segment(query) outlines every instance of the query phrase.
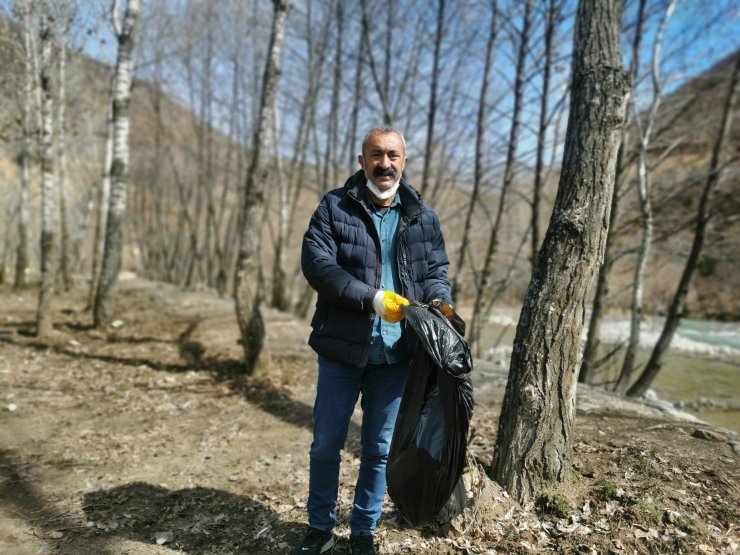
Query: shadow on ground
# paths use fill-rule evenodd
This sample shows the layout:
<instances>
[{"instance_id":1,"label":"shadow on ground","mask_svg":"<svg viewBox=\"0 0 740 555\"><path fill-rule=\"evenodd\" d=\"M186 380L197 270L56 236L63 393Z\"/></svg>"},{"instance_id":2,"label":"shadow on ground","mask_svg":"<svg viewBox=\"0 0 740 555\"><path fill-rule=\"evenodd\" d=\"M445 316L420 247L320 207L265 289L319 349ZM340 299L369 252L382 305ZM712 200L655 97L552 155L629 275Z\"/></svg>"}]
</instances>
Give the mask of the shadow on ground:
<instances>
[{"instance_id":1,"label":"shadow on ground","mask_svg":"<svg viewBox=\"0 0 740 555\"><path fill-rule=\"evenodd\" d=\"M100 534L109 538L118 536L148 544L159 543L173 550L196 554L221 553L254 554L270 552L285 553L299 540L304 530L304 524L281 520L274 510L254 499L210 488L191 488L172 491L149 483L135 482L107 490L100 490L87 494L84 499L84 509L87 519L94 523Z\"/></svg>"},{"instance_id":2,"label":"shadow on ground","mask_svg":"<svg viewBox=\"0 0 740 555\"><path fill-rule=\"evenodd\" d=\"M46 502L36 487L34 478L35 472L33 465L24 460L17 452L0 448L0 505L10 514L26 523L38 541L39 553L46 552L48 547L58 541L54 536L64 530L63 536L68 537L64 540L66 544L71 536L66 536L69 530L83 530L79 518L70 513L61 511L56 507ZM100 555L112 554L104 545L95 543L94 552Z\"/></svg>"}]
</instances>

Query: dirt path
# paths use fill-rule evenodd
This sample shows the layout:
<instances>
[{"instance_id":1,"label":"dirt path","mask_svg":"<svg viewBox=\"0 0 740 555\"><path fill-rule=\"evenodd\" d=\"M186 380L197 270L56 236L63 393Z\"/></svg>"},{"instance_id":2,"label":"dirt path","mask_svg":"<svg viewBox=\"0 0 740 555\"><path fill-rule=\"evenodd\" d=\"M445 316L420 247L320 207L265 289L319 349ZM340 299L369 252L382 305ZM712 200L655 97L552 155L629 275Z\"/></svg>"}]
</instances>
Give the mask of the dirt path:
<instances>
[{"instance_id":1,"label":"dirt path","mask_svg":"<svg viewBox=\"0 0 740 555\"><path fill-rule=\"evenodd\" d=\"M306 345L307 323L266 309L268 345L261 377L246 380L238 376L240 352L231 302L206 291L184 292L170 286L134 280L121 283L120 320L104 331L90 329L81 289L57 301L56 334L43 344L31 335L36 298L33 289L17 294L0 289L0 554L48 554L285 553L303 532L315 366L314 355ZM534 507L519 508L482 474L491 457L502 382L481 388L470 441L472 490L477 492L469 510L446 530L415 530L405 527L389 502L377 534L382 553L499 553L524 552L642 553L685 552L732 553L738 550L738 460L727 437L711 430L701 439L692 435L705 426L619 411L594 403L578 418L574 480L566 495L551 496ZM343 456L338 533L347 538L346 520L357 468L358 422L356 418Z\"/></svg>"}]
</instances>

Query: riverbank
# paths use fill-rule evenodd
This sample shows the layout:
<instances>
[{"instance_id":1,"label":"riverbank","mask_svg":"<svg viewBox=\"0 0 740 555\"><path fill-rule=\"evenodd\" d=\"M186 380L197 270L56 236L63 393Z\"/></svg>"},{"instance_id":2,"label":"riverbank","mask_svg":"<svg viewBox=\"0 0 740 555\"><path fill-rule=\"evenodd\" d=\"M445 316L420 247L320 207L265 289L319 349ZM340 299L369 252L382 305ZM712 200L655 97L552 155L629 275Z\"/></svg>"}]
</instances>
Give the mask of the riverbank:
<instances>
[{"instance_id":1,"label":"riverbank","mask_svg":"<svg viewBox=\"0 0 740 555\"><path fill-rule=\"evenodd\" d=\"M652 400L662 401L712 424L740 433L740 350L735 347L740 341L740 324L691 320L679 328L664 359L664 364L654 382L648 397ZM498 310L490 320L483 333L485 344L484 353L486 359L508 365L518 314L517 310L504 308ZM620 343L624 344L629 334L629 320L625 317L609 316L604 319L601 331L603 355ZM638 368L646 362L661 330L662 319L649 319L642 322L637 362ZM614 382L620 370L621 357L615 356L600 370L594 381L608 384Z\"/></svg>"}]
</instances>

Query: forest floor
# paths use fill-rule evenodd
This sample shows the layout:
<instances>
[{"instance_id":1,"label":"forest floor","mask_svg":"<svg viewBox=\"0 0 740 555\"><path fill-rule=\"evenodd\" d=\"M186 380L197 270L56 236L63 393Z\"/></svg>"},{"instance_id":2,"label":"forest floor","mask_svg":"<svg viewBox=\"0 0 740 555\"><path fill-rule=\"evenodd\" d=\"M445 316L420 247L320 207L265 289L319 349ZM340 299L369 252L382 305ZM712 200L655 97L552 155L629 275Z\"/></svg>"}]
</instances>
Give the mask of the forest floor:
<instances>
[{"instance_id":1,"label":"forest floor","mask_svg":"<svg viewBox=\"0 0 740 555\"><path fill-rule=\"evenodd\" d=\"M15 292L0 287L0 553L91 555L192 553L215 554L287 553L305 532L305 508L316 360L306 342L308 323L266 308L267 344L259 374L248 379L239 375L241 353L232 302L209 291L184 291L172 286L133 279L120 282L118 318L108 329L92 329L82 287L57 297L54 334L42 343L33 336L36 289ZM572 483L521 508L484 474L491 461L506 369L480 363L475 367L476 405L469 443L470 463L466 473L470 499L465 513L443 528L414 529L406 525L387 499L376 538L381 553L737 553L740 548L739 444L734 433L587 388L579 388ZM347 552L347 521L358 464L360 412L356 412L342 460L337 553Z\"/></svg>"}]
</instances>

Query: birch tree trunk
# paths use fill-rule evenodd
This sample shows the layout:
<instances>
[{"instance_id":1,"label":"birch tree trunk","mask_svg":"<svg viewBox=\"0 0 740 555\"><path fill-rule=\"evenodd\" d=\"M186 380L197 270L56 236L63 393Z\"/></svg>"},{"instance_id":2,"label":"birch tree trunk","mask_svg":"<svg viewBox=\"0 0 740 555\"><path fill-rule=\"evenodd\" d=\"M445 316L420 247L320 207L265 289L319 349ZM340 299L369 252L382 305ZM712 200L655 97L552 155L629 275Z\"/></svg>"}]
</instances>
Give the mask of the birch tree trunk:
<instances>
[{"instance_id":1,"label":"birch tree trunk","mask_svg":"<svg viewBox=\"0 0 740 555\"><path fill-rule=\"evenodd\" d=\"M501 413L491 475L515 498L523 503L544 488L566 481L570 475L572 455L572 429L575 412L575 392L586 298L590 283L603 254L608 229L609 207L614 180L615 165L623 122L628 78L622 67L620 43L621 0L581 0L578 7L574 37L572 93L561 175L553 212L524 302L515 338L508 381Z\"/></svg>"},{"instance_id":2,"label":"birch tree trunk","mask_svg":"<svg viewBox=\"0 0 740 555\"><path fill-rule=\"evenodd\" d=\"M36 320L36 333L38 337L48 336L52 330L51 307L54 289L57 249L55 235L57 224L56 188L54 178L53 127L52 54L53 37L51 15L47 13L41 15L41 27L39 37L41 53L39 64L39 83L41 94L41 142L42 206L41 246L41 281L39 293Z\"/></svg>"},{"instance_id":3,"label":"birch tree trunk","mask_svg":"<svg viewBox=\"0 0 740 555\"><path fill-rule=\"evenodd\" d=\"M637 380L627 391L627 395L635 397L644 395L661 368L663 355L668 348L684 314L689 285L698 262L704 244L706 232L711 216L711 204L712 196L718 185L722 168L720 161L730 127L740 79L740 56L736 56L735 63L725 103L719 132L713 150L708 174L698 207L692 246L676 291L668 311L663 329L645 368Z\"/></svg>"},{"instance_id":4,"label":"birch tree trunk","mask_svg":"<svg viewBox=\"0 0 740 555\"><path fill-rule=\"evenodd\" d=\"M654 234L654 219L652 205L652 189L648 165L648 156L652 130L661 100L661 87L659 75L660 52L664 31L675 7L675 0L671 0L667 7L653 43L652 66L651 74L653 89L653 96L644 127L638 114L634 115L640 142L638 162L638 194L640 203L643 231L634 274L630 324L630 334L623 364L615 389L620 392L624 392L630 384L640 340L640 327L642 319L643 305L644 278ZM633 103L636 111L637 104Z\"/></svg>"},{"instance_id":5,"label":"birch tree trunk","mask_svg":"<svg viewBox=\"0 0 740 555\"><path fill-rule=\"evenodd\" d=\"M248 374L252 373L264 343L265 329L260 309L261 295L259 285L261 245L265 191L270 175L270 165L264 160L269 151L269 133L274 117L278 81L280 74L280 65L289 5L286 0L273 0L274 12L269 51L264 74L258 125L253 146L253 154L245 185L243 212L235 279L235 298L236 316L240 331L245 357L245 369Z\"/></svg>"},{"instance_id":6,"label":"birch tree trunk","mask_svg":"<svg viewBox=\"0 0 740 555\"><path fill-rule=\"evenodd\" d=\"M133 60L134 34L140 8L140 0L128 0L122 24L118 18L118 0L113 3L113 23L118 42L118 51L113 90L112 115L114 132L113 155L110 173L111 179L111 193L105 237L105 244L93 313L93 320L96 327L106 326L112 319L114 311L115 291L121 266L123 250L123 228L126 202L129 154L129 112L133 73Z\"/></svg>"},{"instance_id":7,"label":"birch tree trunk","mask_svg":"<svg viewBox=\"0 0 740 555\"><path fill-rule=\"evenodd\" d=\"M95 301L100 274L101 263L105 247L105 231L107 227L108 214L110 203L110 175L113 153L113 142L114 136L112 114L112 110L109 110L107 118L107 132L105 157L99 190L97 194L98 210L93 245L93 251L91 265L91 280L88 295L87 308L91 310L95 305Z\"/></svg>"}]
</instances>

